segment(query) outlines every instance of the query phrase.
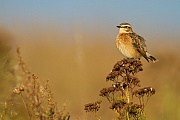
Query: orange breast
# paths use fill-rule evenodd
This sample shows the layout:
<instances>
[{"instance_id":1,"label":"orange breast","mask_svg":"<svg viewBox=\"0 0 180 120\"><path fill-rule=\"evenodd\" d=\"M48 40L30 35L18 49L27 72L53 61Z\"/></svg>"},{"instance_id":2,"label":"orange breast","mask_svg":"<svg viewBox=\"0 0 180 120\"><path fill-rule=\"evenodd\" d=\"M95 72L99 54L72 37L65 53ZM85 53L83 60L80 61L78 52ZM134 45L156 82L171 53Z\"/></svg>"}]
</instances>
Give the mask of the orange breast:
<instances>
[{"instance_id":1,"label":"orange breast","mask_svg":"<svg viewBox=\"0 0 180 120\"><path fill-rule=\"evenodd\" d=\"M116 41L116 45L117 47L124 56L128 58L140 58L141 56L141 55L136 49L133 45L132 42L132 38L130 37L126 34L121 34L117 36Z\"/></svg>"}]
</instances>

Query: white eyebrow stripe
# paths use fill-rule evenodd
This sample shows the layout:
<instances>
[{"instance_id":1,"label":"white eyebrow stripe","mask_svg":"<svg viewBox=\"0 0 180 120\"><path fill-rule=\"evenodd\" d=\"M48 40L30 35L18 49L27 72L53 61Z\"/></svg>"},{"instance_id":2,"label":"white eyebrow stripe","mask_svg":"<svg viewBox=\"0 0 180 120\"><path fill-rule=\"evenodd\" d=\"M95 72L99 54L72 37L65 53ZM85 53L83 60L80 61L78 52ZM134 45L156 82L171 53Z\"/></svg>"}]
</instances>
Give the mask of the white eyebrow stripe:
<instances>
[{"instance_id":1,"label":"white eyebrow stripe","mask_svg":"<svg viewBox=\"0 0 180 120\"><path fill-rule=\"evenodd\" d=\"M121 27L125 27L126 26L131 27L131 25L121 25Z\"/></svg>"}]
</instances>

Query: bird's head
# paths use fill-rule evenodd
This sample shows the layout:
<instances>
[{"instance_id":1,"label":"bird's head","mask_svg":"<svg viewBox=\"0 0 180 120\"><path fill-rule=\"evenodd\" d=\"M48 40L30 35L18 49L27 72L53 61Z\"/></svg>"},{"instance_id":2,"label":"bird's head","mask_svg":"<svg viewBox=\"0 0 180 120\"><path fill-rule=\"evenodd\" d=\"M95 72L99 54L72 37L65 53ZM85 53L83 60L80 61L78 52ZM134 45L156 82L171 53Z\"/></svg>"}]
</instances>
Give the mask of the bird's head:
<instances>
[{"instance_id":1,"label":"bird's head","mask_svg":"<svg viewBox=\"0 0 180 120\"><path fill-rule=\"evenodd\" d=\"M132 33L133 32L132 27L129 23L122 23L118 26L117 27L119 28L119 32L120 34L123 33Z\"/></svg>"}]
</instances>

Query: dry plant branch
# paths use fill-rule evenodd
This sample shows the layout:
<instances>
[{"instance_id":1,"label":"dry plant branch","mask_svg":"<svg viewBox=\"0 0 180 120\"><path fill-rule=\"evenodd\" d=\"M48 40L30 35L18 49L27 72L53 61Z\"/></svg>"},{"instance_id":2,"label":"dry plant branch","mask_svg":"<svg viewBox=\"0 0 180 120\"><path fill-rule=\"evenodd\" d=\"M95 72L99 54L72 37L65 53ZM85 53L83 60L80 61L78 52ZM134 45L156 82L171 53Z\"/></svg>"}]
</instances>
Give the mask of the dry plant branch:
<instances>
[{"instance_id":1,"label":"dry plant branch","mask_svg":"<svg viewBox=\"0 0 180 120\"><path fill-rule=\"evenodd\" d=\"M117 62L114 66L112 70L106 78L106 81L111 81L113 82L112 86L104 88L101 90L99 95L107 99L107 101L111 104L110 109L112 109L117 115L117 119L122 120L128 120L132 119L137 120L144 120L146 119L145 115L144 110L145 105L151 96L154 94L155 94L155 89L151 87L146 87L138 89L135 89L141 87L140 83L140 79L136 77L136 73L137 74L143 70L141 61L137 60L125 59L122 60ZM139 100L139 104L134 103L134 97L138 98ZM86 108L87 107L85 104L85 108L86 112L93 112L91 111L87 111ZM146 98L146 103L144 101Z\"/></svg>"},{"instance_id":2,"label":"dry plant branch","mask_svg":"<svg viewBox=\"0 0 180 120\"><path fill-rule=\"evenodd\" d=\"M27 66L23 60L20 52L20 48L18 46L17 51L17 53L19 61L19 65L24 75L24 79L25 78L22 82L21 85L13 90L13 93L17 95L20 95L25 108L27 110L29 117L30 120L37 120L35 119L42 120L69 120L70 118L70 117L69 113L66 113L65 110L59 110L57 106L57 103L55 103L54 98L49 85L49 80L46 81L45 85L43 85L38 77L29 70Z\"/></svg>"}]
</instances>

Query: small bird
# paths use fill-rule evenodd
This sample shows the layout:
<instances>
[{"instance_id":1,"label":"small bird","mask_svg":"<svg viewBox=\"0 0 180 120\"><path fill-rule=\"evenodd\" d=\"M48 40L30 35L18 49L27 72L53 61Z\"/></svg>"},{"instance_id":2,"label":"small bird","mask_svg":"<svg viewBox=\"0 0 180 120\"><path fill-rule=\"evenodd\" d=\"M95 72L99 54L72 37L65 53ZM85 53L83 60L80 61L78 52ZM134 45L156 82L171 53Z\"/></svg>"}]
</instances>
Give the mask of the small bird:
<instances>
[{"instance_id":1,"label":"small bird","mask_svg":"<svg viewBox=\"0 0 180 120\"><path fill-rule=\"evenodd\" d=\"M132 27L129 23L123 22L125 23L122 23L118 26L117 26L119 29L119 34L117 36L116 41L116 45L119 50L126 58L133 59L139 59L143 56L149 63L149 59L150 60L154 63L158 61L158 59L157 59L151 55L151 54L147 52L147 50L144 38L140 36L134 32L133 33Z\"/></svg>"}]
</instances>

